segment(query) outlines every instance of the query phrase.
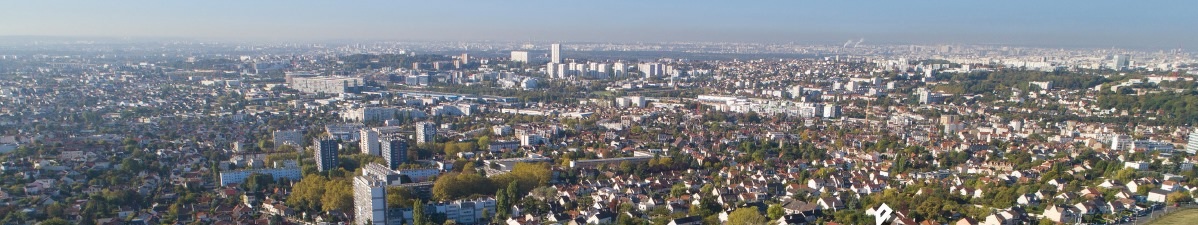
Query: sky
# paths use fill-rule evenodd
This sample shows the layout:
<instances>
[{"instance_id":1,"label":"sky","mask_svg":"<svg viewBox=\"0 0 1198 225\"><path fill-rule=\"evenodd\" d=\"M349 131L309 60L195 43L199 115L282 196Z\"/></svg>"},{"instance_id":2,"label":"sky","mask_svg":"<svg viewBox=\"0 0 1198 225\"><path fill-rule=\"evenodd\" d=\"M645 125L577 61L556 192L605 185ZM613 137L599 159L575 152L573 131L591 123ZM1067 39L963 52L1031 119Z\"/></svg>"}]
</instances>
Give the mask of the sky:
<instances>
[{"instance_id":1,"label":"sky","mask_svg":"<svg viewBox=\"0 0 1198 225\"><path fill-rule=\"evenodd\" d=\"M1024 0L1002 1L771 1L644 0L560 1L352 1L266 0L148 1L37 0L5 2L0 12L0 36L31 36L228 39L294 41L345 40L377 40L480 41L641 42L682 41L836 43L863 38L869 43L918 44L995 44L1054 47L1198 48L1198 1L1030 1Z\"/></svg>"}]
</instances>

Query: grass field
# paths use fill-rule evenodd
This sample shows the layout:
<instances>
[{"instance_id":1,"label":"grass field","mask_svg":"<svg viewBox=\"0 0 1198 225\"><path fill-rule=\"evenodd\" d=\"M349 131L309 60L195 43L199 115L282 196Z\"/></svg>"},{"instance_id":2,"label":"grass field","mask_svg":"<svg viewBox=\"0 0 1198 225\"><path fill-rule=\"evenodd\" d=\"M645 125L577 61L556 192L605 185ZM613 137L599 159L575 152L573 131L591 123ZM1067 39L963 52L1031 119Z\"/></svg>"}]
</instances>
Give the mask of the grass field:
<instances>
[{"instance_id":1,"label":"grass field","mask_svg":"<svg viewBox=\"0 0 1198 225\"><path fill-rule=\"evenodd\" d=\"M1152 225L1181 225L1198 224L1198 209L1183 209L1185 210L1170 213L1170 214L1163 217L1150 223Z\"/></svg>"}]
</instances>

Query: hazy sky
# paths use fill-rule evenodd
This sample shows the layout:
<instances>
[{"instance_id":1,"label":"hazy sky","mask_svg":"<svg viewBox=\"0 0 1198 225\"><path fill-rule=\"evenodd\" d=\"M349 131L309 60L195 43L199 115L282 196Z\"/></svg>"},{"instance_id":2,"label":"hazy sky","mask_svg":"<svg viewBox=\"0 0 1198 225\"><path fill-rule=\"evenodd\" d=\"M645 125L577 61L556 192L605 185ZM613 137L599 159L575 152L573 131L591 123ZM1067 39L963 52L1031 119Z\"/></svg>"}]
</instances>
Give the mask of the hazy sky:
<instances>
[{"instance_id":1,"label":"hazy sky","mask_svg":"<svg viewBox=\"0 0 1198 225\"><path fill-rule=\"evenodd\" d=\"M586 41L731 41L839 43L849 39L865 38L867 43L963 43L1030 45L1072 47L1111 47L1198 48L1198 1L816 1L658 1L654 0L548 1L265 1L259 0L237 1L71 1L37 0L5 2L0 8L0 36L35 35L66 36L223 38L262 40L307 40L352 39L393 40L519 40Z\"/></svg>"}]
</instances>

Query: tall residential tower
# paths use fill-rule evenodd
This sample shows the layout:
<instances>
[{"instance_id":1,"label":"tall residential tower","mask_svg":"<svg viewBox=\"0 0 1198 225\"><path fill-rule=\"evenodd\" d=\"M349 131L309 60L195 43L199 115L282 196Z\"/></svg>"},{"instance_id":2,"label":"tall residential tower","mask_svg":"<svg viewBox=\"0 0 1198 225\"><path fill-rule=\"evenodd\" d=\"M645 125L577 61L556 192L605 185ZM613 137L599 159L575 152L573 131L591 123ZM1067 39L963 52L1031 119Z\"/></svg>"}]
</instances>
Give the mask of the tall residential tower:
<instances>
[{"instance_id":1,"label":"tall residential tower","mask_svg":"<svg viewBox=\"0 0 1198 225\"><path fill-rule=\"evenodd\" d=\"M1198 128L1194 128L1191 132L1189 136L1187 146L1185 147L1185 151L1191 154L1195 154L1198 153Z\"/></svg>"},{"instance_id":2,"label":"tall residential tower","mask_svg":"<svg viewBox=\"0 0 1198 225\"><path fill-rule=\"evenodd\" d=\"M318 171L324 172L335 168L339 165L338 158L338 145L336 139L315 139L313 144L314 150L314 156L317 166Z\"/></svg>"},{"instance_id":3,"label":"tall residential tower","mask_svg":"<svg viewBox=\"0 0 1198 225\"><path fill-rule=\"evenodd\" d=\"M555 43L551 45L551 55L550 55L552 64L553 63L558 64L562 63L561 58L561 44Z\"/></svg>"},{"instance_id":4,"label":"tall residential tower","mask_svg":"<svg viewBox=\"0 0 1198 225\"><path fill-rule=\"evenodd\" d=\"M422 144L431 142L435 142L436 134L437 136L436 124L431 122L421 122L416 125L416 134L417 144Z\"/></svg>"},{"instance_id":5,"label":"tall residential tower","mask_svg":"<svg viewBox=\"0 0 1198 225\"><path fill-rule=\"evenodd\" d=\"M374 176L363 175L354 177L353 182L354 194L354 204L355 224L392 224L387 221L386 196L386 181L380 179Z\"/></svg>"},{"instance_id":6,"label":"tall residential tower","mask_svg":"<svg viewBox=\"0 0 1198 225\"><path fill-rule=\"evenodd\" d=\"M380 133L370 128L363 128L360 132L360 148L363 154L376 155L380 155L379 134Z\"/></svg>"},{"instance_id":7,"label":"tall residential tower","mask_svg":"<svg viewBox=\"0 0 1198 225\"><path fill-rule=\"evenodd\" d=\"M395 138L381 141L380 148L382 155L390 169L398 169L400 165L407 161L408 149L408 144L406 140Z\"/></svg>"}]
</instances>

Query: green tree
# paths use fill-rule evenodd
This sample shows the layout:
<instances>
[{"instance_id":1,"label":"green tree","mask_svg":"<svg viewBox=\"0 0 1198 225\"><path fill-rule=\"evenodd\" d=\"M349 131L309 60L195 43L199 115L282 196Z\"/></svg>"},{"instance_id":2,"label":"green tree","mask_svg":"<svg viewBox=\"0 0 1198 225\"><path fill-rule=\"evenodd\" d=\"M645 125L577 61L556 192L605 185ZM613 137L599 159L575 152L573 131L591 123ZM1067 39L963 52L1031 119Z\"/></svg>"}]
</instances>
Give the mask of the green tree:
<instances>
[{"instance_id":1,"label":"green tree","mask_svg":"<svg viewBox=\"0 0 1198 225\"><path fill-rule=\"evenodd\" d=\"M1056 222L1053 221L1048 219L1042 219L1037 223L1040 225L1056 225Z\"/></svg>"},{"instance_id":2,"label":"green tree","mask_svg":"<svg viewBox=\"0 0 1198 225\"><path fill-rule=\"evenodd\" d=\"M495 196L496 194L496 216L495 214L497 220L501 219L505 219L508 215L508 207L503 207L508 204L509 199L507 198L505 190L497 190Z\"/></svg>"},{"instance_id":3,"label":"green tree","mask_svg":"<svg viewBox=\"0 0 1198 225\"><path fill-rule=\"evenodd\" d=\"M771 204L767 210L767 214L770 220L776 220L785 216L785 211L782 206L781 204Z\"/></svg>"},{"instance_id":4,"label":"green tree","mask_svg":"<svg viewBox=\"0 0 1198 225\"><path fill-rule=\"evenodd\" d=\"M388 187L386 191L386 200L388 207L393 208L400 208L412 205L413 201L418 197L415 197L409 188L403 187Z\"/></svg>"},{"instance_id":5,"label":"green tree","mask_svg":"<svg viewBox=\"0 0 1198 225\"><path fill-rule=\"evenodd\" d=\"M671 187L670 196L671 197L677 197L686 194L688 190L686 186L687 185L685 185L681 183L677 183Z\"/></svg>"},{"instance_id":6,"label":"green tree","mask_svg":"<svg viewBox=\"0 0 1198 225\"><path fill-rule=\"evenodd\" d=\"M458 173L447 173L439 177L434 183L432 190L433 198L440 200L452 200L476 194L483 195L493 193L495 190L490 180L474 172L462 172Z\"/></svg>"},{"instance_id":7,"label":"green tree","mask_svg":"<svg viewBox=\"0 0 1198 225\"><path fill-rule=\"evenodd\" d=\"M493 181L497 184L509 184L514 181L517 182L518 190L515 191L514 199L518 199L521 193L526 193L536 187L548 185L552 175L548 164L544 163L517 163L511 172L494 176Z\"/></svg>"},{"instance_id":8,"label":"green tree","mask_svg":"<svg viewBox=\"0 0 1198 225\"><path fill-rule=\"evenodd\" d=\"M734 211L728 215L728 225L758 225L765 224L769 221L767 218L759 214L756 208L752 207L748 207L744 208L740 208Z\"/></svg>"},{"instance_id":9,"label":"green tree","mask_svg":"<svg viewBox=\"0 0 1198 225\"><path fill-rule=\"evenodd\" d=\"M244 190L250 192L260 192L269 187L273 183L273 179L272 175L255 173L249 176L245 181L245 185L243 187Z\"/></svg>"},{"instance_id":10,"label":"green tree","mask_svg":"<svg viewBox=\"0 0 1198 225\"><path fill-rule=\"evenodd\" d=\"M63 219L59 218L51 218L40 223L40 225L69 225L72 224Z\"/></svg>"},{"instance_id":11,"label":"green tree","mask_svg":"<svg viewBox=\"0 0 1198 225\"><path fill-rule=\"evenodd\" d=\"M443 150L444 154L448 156L452 156L458 154L456 153L462 152L462 149L458 146L460 145L452 144L446 144Z\"/></svg>"},{"instance_id":12,"label":"green tree","mask_svg":"<svg viewBox=\"0 0 1198 225\"><path fill-rule=\"evenodd\" d=\"M1115 176L1115 179L1120 181L1121 182L1127 182L1134 178L1138 172L1134 169L1130 168L1125 168L1123 169L1118 171Z\"/></svg>"},{"instance_id":13,"label":"green tree","mask_svg":"<svg viewBox=\"0 0 1198 225\"><path fill-rule=\"evenodd\" d=\"M491 138L488 136L482 136L484 137L480 137L477 142L479 150L480 149L488 149L491 142Z\"/></svg>"},{"instance_id":14,"label":"green tree","mask_svg":"<svg viewBox=\"0 0 1198 225\"><path fill-rule=\"evenodd\" d=\"M257 144L258 148L262 151L266 151L274 148L274 142L267 139L260 139Z\"/></svg>"},{"instance_id":15,"label":"green tree","mask_svg":"<svg viewBox=\"0 0 1198 225\"><path fill-rule=\"evenodd\" d=\"M1190 194L1184 191L1181 191L1177 192L1171 193L1166 196L1168 204L1169 203L1178 203L1191 202L1194 200L1193 199L1190 195Z\"/></svg>"},{"instance_id":16,"label":"green tree","mask_svg":"<svg viewBox=\"0 0 1198 225\"><path fill-rule=\"evenodd\" d=\"M311 174L306 176L292 187L292 194L288 196L286 203L287 206L295 208L301 211L313 211L322 209L321 205L325 190L327 179L321 175Z\"/></svg>"},{"instance_id":17,"label":"green tree","mask_svg":"<svg viewBox=\"0 0 1198 225\"><path fill-rule=\"evenodd\" d=\"M424 205L422 201L418 200L413 203L413 215L412 213L413 221L413 225L426 225L426 216L424 210Z\"/></svg>"},{"instance_id":18,"label":"green tree","mask_svg":"<svg viewBox=\"0 0 1198 225\"><path fill-rule=\"evenodd\" d=\"M353 208L353 202L352 187L347 180L333 180L326 183L325 191L321 199L322 206L322 210L331 211L338 210L342 212L351 212Z\"/></svg>"},{"instance_id":19,"label":"green tree","mask_svg":"<svg viewBox=\"0 0 1198 225\"><path fill-rule=\"evenodd\" d=\"M513 182L509 182L505 190L505 195L510 198L513 199L518 199L522 197L523 196L518 195L518 185L516 181L511 181ZM512 205L508 204L510 205L506 205L506 207L511 207Z\"/></svg>"}]
</instances>

